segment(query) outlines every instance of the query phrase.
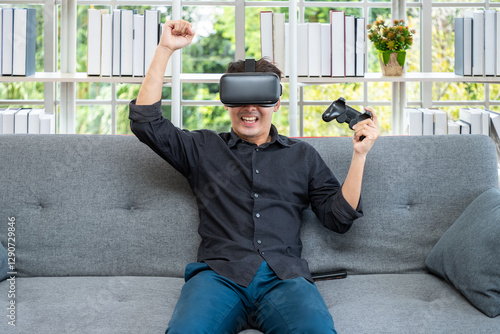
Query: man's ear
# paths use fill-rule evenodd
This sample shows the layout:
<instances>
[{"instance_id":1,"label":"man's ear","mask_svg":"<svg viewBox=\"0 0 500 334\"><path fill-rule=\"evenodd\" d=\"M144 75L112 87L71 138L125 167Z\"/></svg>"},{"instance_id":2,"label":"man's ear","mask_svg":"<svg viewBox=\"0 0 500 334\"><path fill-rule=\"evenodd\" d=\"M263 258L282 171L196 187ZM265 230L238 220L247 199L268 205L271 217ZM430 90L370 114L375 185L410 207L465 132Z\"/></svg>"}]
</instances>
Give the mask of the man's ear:
<instances>
[{"instance_id":1,"label":"man's ear","mask_svg":"<svg viewBox=\"0 0 500 334\"><path fill-rule=\"evenodd\" d=\"M274 112L277 112L280 107L281 101L281 99L279 99L277 104L276 105L275 107L274 105Z\"/></svg>"},{"instance_id":2,"label":"man's ear","mask_svg":"<svg viewBox=\"0 0 500 334\"><path fill-rule=\"evenodd\" d=\"M225 105L223 105L226 110L228 110L228 107Z\"/></svg>"}]
</instances>

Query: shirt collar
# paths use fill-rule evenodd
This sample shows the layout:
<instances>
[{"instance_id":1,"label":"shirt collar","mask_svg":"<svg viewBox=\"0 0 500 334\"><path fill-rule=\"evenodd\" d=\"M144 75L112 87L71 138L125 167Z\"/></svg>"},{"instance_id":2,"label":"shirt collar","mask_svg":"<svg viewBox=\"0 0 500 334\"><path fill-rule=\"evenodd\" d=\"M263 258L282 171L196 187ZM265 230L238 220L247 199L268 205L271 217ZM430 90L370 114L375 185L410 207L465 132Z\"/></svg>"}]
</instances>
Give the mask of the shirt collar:
<instances>
[{"instance_id":1,"label":"shirt collar","mask_svg":"<svg viewBox=\"0 0 500 334\"><path fill-rule=\"evenodd\" d=\"M288 147L289 146L279 134L276 128L272 123L271 125L270 133L271 139L271 141L267 143L263 144L264 145L268 146L276 142L277 142L284 147ZM233 130L231 127L231 129L230 138L227 144L231 148L235 146L238 142L243 141Z\"/></svg>"}]
</instances>

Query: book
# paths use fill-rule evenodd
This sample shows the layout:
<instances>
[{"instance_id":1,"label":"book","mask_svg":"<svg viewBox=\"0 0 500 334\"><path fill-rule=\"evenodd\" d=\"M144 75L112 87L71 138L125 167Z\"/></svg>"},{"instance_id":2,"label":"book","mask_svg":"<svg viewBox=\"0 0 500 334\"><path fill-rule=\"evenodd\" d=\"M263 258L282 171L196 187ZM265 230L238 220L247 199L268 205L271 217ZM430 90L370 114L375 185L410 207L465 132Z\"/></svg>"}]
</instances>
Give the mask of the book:
<instances>
[{"instance_id":1,"label":"book","mask_svg":"<svg viewBox=\"0 0 500 334\"><path fill-rule=\"evenodd\" d=\"M113 12L113 29L112 33L113 37L112 58L112 76L121 76L121 55L120 57L121 49L121 21L122 11L116 8Z\"/></svg>"},{"instance_id":2,"label":"book","mask_svg":"<svg viewBox=\"0 0 500 334\"><path fill-rule=\"evenodd\" d=\"M55 124L55 114L51 113L52 114L44 114L40 116L40 134L54 134L56 133Z\"/></svg>"},{"instance_id":3,"label":"book","mask_svg":"<svg viewBox=\"0 0 500 334\"><path fill-rule=\"evenodd\" d=\"M331 35L331 47L332 77L345 77L345 15L344 11L335 11L330 11Z\"/></svg>"},{"instance_id":4,"label":"book","mask_svg":"<svg viewBox=\"0 0 500 334\"><path fill-rule=\"evenodd\" d=\"M134 21L133 30L133 76L144 76L144 37L145 39L144 30L144 15L134 14L133 17Z\"/></svg>"},{"instance_id":5,"label":"book","mask_svg":"<svg viewBox=\"0 0 500 334\"><path fill-rule=\"evenodd\" d=\"M466 17L464 20L464 52L463 56L464 66L463 73L464 71L464 76L472 76L472 38L473 30L472 32L473 27L472 18Z\"/></svg>"},{"instance_id":6,"label":"book","mask_svg":"<svg viewBox=\"0 0 500 334\"><path fill-rule=\"evenodd\" d=\"M366 35L365 31L366 27L364 18L356 18L356 51L355 49L356 55L356 66L355 75L359 77L364 77L365 73L365 53Z\"/></svg>"},{"instance_id":7,"label":"book","mask_svg":"<svg viewBox=\"0 0 500 334\"><path fill-rule=\"evenodd\" d=\"M460 134L471 134L470 125L468 122L462 120L458 120L454 122L460 126Z\"/></svg>"},{"instance_id":8,"label":"book","mask_svg":"<svg viewBox=\"0 0 500 334\"><path fill-rule=\"evenodd\" d=\"M348 77L355 76L356 72L356 21L354 15L346 15L345 18L345 76Z\"/></svg>"},{"instance_id":9,"label":"book","mask_svg":"<svg viewBox=\"0 0 500 334\"><path fill-rule=\"evenodd\" d=\"M15 114L14 125L14 133L17 134L27 134L28 132L28 116L31 110L31 108L22 108Z\"/></svg>"},{"instance_id":10,"label":"book","mask_svg":"<svg viewBox=\"0 0 500 334\"><path fill-rule=\"evenodd\" d=\"M285 71L285 51L286 53L285 44L285 13L274 13L273 20L273 58L276 66L283 72Z\"/></svg>"},{"instance_id":11,"label":"book","mask_svg":"<svg viewBox=\"0 0 500 334\"><path fill-rule=\"evenodd\" d=\"M422 111L416 108L405 108L404 112L405 120L405 132L411 136L422 135L423 131L423 115Z\"/></svg>"},{"instance_id":12,"label":"book","mask_svg":"<svg viewBox=\"0 0 500 334\"><path fill-rule=\"evenodd\" d=\"M134 27L133 22L133 17L134 13L133 10L121 10L121 37L120 60L120 76L132 76L133 72L133 31Z\"/></svg>"},{"instance_id":13,"label":"book","mask_svg":"<svg viewBox=\"0 0 500 334\"><path fill-rule=\"evenodd\" d=\"M290 51L289 53L290 44L289 36L290 30L290 25L286 21L285 26L284 38L285 42L285 51L286 49L285 56L285 62L284 75L287 77L291 76L290 75Z\"/></svg>"},{"instance_id":14,"label":"book","mask_svg":"<svg viewBox=\"0 0 500 334\"><path fill-rule=\"evenodd\" d=\"M40 132L40 117L45 113L45 109L41 108L43 109L32 109L28 116L28 134L39 134Z\"/></svg>"},{"instance_id":15,"label":"book","mask_svg":"<svg viewBox=\"0 0 500 334\"><path fill-rule=\"evenodd\" d=\"M36 32L36 10L32 8L16 8L14 11L14 23L13 56L12 75L29 76L35 74Z\"/></svg>"},{"instance_id":16,"label":"book","mask_svg":"<svg viewBox=\"0 0 500 334\"><path fill-rule=\"evenodd\" d=\"M459 124L455 121L449 120L448 123L448 134L461 134L461 125Z\"/></svg>"},{"instance_id":17,"label":"book","mask_svg":"<svg viewBox=\"0 0 500 334\"><path fill-rule=\"evenodd\" d=\"M13 42L14 38L13 34L14 30L14 8L3 8L2 11L2 62L1 66L2 70L1 75L12 75L13 57Z\"/></svg>"},{"instance_id":18,"label":"book","mask_svg":"<svg viewBox=\"0 0 500 334\"><path fill-rule=\"evenodd\" d=\"M307 39L308 45L307 49L308 53L308 75L310 76L319 77L321 74L321 29L320 23L308 23L308 34Z\"/></svg>"},{"instance_id":19,"label":"book","mask_svg":"<svg viewBox=\"0 0 500 334\"><path fill-rule=\"evenodd\" d=\"M480 134L482 133L482 129L481 112L473 108L460 108L459 111L459 120L467 122L470 126L470 133L473 134Z\"/></svg>"},{"instance_id":20,"label":"book","mask_svg":"<svg viewBox=\"0 0 500 334\"><path fill-rule=\"evenodd\" d=\"M455 54L454 62L455 70L455 74L464 76L464 17L458 17L454 19L455 41L454 40Z\"/></svg>"},{"instance_id":21,"label":"book","mask_svg":"<svg viewBox=\"0 0 500 334\"><path fill-rule=\"evenodd\" d=\"M112 55L113 51L113 15L108 13L102 13L102 30L101 39L102 43L101 48L101 65L100 72L101 76L112 76L112 69L113 59Z\"/></svg>"},{"instance_id":22,"label":"book","mask_svg":"<svg viewBox=\"0 0 500 334\"><path fill-rule=\"evenodd\" d=\"M472 59L472 72L474 76L480 76L484 75L484 57L485 45L484 38L485 34L484 29L484 11L477 10L473 12L473 29L472 50L473 54Z\"/></svg>"},{"instance_id":23,"label":"book","mask_svg":"<svg viewBox=\"0 0 500 334\"><path fill-rule=\"evenodd\" d=\"M489 76L494 76L496 73L496 11L492 10L484 10L484 34L485 41L484 45L485 49L484 54L484 75Z\"/></svg>"},{"instance_id":24,"label":"book","mask_svg":"<svg viewBox=\"0 0 500 334\"><path fill-rule=\"evenodd\" d=\"M260 21L261 43L261 58L265 58L269 61L273 62L274 53L273 48L273 11L260 11Z\"/></svg>"},{"instance_id":25,"label":"book","mask_svg":"<svg viewBox=\"0 0 500 334\"><path fill-rule=\"evenodd\" d=\"M1 124L1 128L0 130L2 134L14 134L15 128L15 114L20 110L17 108L8 108L0 115L2 119Z\"/></svg>"},{"instance_id":26,"label":"book","mask_svg":"<svg viewBox=\"0 0 500 334\"><path fill-rule=\"evenodd\" d=\"M301 45L297 49L297 76L309 76L309 54L308 50L309 46L308 41L308 31L309 25L306 23L297 23L297 45Z\"/></svg>"},{"instance_id":27,"label":"book","mask_svg":"<svg viewBox=\"0 0 500 334\"><path fill-rule=\"evenodd\" d=\"M156 10L146 10L144 16L145 14L144 43L144 73L146 74L150 66L159 41L159 32L160 16L160 12Z\"/></svg>"},{"instance_id":28,"label":"book","mask_svg":"<svg viewBox=\"0 0 500 334\"><path fill-rule=\"evenodd\" d=\"M327 77L331 77L331 31L330 24L326 23L322 23L320 31L321 37L321 76Z\"/></svg>"},{"instance_id":29,"label":"book","mask_svg":"<svg viewBox=\"0 0 500 334\"><path fill-rule=\"evenodd\" d=\"M430 109L433 111L434 115L434 135L446 135L448 132L448 116L446 112L442 110L438 109Z\"/></svg>"},{"instance_id":30,"label":"book","mask_svg":"<svg viewBox=\"0 0 500 334\"><path fill-rule=\"evenodd\" d=\"M422 113L422 135L434 135L434 115L433 111L427 108L421 108L419 109Z\"/></svg>"},{"instance_id":31,"label":"book","mask_svg":"<svg viewBox=\"0 0 500 334\"><path fill-rule=\"evenodd\" d=\"M89 9L88 12L87 40L87 75L92 76L99 76L101 73L101 25L102 27L101 18L101 11L97 9Z\"/></svg>"}]
</instances>

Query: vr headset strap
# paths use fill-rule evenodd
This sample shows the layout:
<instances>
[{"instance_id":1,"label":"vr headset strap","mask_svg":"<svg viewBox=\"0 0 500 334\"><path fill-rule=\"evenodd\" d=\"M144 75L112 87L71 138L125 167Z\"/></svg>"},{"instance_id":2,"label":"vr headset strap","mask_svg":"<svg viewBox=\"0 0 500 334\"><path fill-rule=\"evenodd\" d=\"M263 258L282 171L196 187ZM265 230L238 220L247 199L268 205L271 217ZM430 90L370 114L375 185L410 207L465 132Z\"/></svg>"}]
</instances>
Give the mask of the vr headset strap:
<instances>
[{"instance_id":1,"label":"vr headset strap","mask_svg":"<svg viewBox=\"0 0 500 334\"><path fill-rule=\"evenodd\" d=\"M255 66L256 62L255 59L246 59L245 62L245 72L255 72Z\"/></svg>"}]
</instances>

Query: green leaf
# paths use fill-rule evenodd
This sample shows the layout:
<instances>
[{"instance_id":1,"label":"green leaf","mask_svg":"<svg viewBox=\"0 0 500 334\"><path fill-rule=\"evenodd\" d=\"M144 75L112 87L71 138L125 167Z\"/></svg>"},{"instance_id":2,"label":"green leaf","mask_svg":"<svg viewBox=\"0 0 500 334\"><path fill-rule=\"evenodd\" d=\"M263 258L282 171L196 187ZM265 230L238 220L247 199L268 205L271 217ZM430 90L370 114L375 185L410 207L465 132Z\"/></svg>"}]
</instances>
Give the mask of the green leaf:
<instances>
[{"instance_id":1,"label":"green leaf","mask_svg":"<svg viewBox=\"0 0 500 334\"><path fill-rule=\"evenodd\" d=\"M397 60L399 64L399 65L403 67L405 63L406 53L405 51L401 52L398 52L397 56Z\"/></svg>"}]
</instances>

